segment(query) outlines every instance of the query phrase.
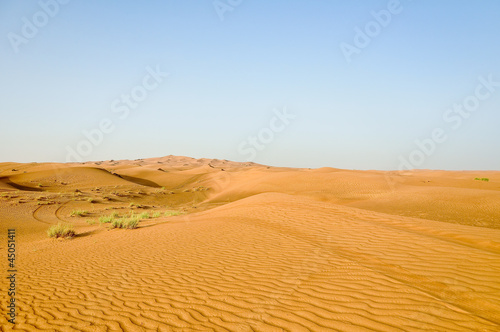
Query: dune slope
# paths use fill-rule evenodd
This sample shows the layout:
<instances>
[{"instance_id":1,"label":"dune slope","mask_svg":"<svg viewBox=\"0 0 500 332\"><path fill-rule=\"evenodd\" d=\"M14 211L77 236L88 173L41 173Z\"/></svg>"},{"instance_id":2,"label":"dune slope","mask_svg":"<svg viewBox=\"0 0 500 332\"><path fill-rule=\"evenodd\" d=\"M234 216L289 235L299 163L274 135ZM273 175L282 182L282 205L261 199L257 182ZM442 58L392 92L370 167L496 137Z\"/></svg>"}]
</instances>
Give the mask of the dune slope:
<instances>
[{"instance_id":1,"label":"dune slope","mask_svg":"<svg viewBox=\"0 0 500 332\"><path fill-rule=\"evenodd\" d=\"M417 172L405 175L380 172L361 172L332 169L308 170L270 168L260 165L170 156L151 160L119 161L55 166L57 176L54 180L43 165L0 164L2 232L16 227L18 244L17 317L15 326L7 323L5 312L0 317L1 330L39 331L303 331L498 331L500 327L500 231L498 227L498 172L489 172L490 183L478 183L462 172ZM88 222L113 211L122 214L136 212L163 212L158 218L144 218L136 230L111 229L108 225ZM78 237L68 240L49 239L44 231L61 220L75 225ZM446 201L425 201L423 197L438 197L444 190L454 194ZM87 209L87 216L70 216L73 209ZM2 291L0 296L3 312L9 296ZM466 204L471 196L480 198L479 204ZM40 190L23 190L13 187L9 183ZM166 216L174 208L180 215ZM3 277L0 284L4 290L7 282ZM397 181L384 181L389 177L398 177Z\"/></svg>"}]
</instances>

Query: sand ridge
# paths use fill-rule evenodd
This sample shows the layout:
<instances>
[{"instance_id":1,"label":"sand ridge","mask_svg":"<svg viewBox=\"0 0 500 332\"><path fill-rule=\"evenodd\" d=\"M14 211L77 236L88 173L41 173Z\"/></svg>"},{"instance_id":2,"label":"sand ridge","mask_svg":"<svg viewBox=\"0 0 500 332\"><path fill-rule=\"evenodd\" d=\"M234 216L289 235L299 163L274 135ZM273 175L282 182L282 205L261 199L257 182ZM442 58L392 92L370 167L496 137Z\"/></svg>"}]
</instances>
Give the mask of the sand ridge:
<instances>
[{"instance_id":1,"label":"sand ridge","mask_svg":"<svg viewBox=\"0 0 500 332\"><path fill-rule=\"evenodd\" d=\"M221 160L168 156L162 158L65 164L0 164L0 207L2 211L2 232L11 227L18 229L18 315L15 327L7 323L3 311L0 319L2 330L37 331L343 331L499 331L500 324L500 172L453 172L437 171L393 172L279 168ZM162 212L159 218L145 218L135 230L110 230L108 226L88 223L112 212L123 213ZM75 224L78 236L70 240L50 240L45 233L48 227L62 221ZM70 216L75 209L87 210L88 215L81 217ZM477 182L474 177L489 177L489 182ZM179 215L167 216L169 210L179 211ZM8 297L3 291L0 297L4 304Z\"/></svg>"}]
</instances>

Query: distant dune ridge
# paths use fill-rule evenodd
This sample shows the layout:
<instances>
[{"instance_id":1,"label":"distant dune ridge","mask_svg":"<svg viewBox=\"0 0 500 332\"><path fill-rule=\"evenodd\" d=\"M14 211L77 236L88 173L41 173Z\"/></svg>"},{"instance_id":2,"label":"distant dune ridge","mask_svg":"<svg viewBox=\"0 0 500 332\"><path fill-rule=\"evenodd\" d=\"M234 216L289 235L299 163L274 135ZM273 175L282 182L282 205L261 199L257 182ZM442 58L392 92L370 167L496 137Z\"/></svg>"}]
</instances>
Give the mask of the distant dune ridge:
<instances>
[{"instance_id":1,"label":"distant dune ridge","mask_svg":"<svg viewBox=\"0 0 500 332\"><path fill-rule=\"evenodd\" d=\"M500 171L357 171L332 168L306 169L271 167L250 162L240 163L226 160L168 156L160 158L60 164L56 163L0 163L0 183L1 235L15 227L17 244L16 325L9 323L6 311L8 280L1 277L1 331L335 331L500 331ZM71 239L54 239L47 236L47 228L59 224L73 225L77 235ZM140 219L137 229L118 229L113 222ZM2 259L2 270L7 271L6 260ZM2 256L8 254L2 241Z\"/></svg>"}]
</instances>

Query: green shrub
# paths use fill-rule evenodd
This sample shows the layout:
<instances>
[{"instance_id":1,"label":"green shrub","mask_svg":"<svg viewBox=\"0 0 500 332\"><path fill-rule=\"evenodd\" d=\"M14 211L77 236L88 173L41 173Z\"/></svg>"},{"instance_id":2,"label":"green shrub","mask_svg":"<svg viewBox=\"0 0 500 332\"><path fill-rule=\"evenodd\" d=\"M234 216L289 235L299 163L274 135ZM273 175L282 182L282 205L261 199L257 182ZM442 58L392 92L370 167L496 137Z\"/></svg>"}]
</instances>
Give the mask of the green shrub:
<instances>
[{"instance_id":1,"label":"green shrub","mask_svg":"<svg viewBox=\"0 0 500 332\"><path fill-rule=\"evenodd\" d=\"M47 233L49 237L58 238L71 238L75 236L76 234L74 230L74 226L71 224L61 223L61 222L56 225L51 226L48 230Z\"/></svg>"},{"instance_id":2,"label":"green shrub","mask_svg":"<svg viewBox=\"0 0 500 332\"><path fill-rule=\"evenodd\" d=\"M153 213L152 217L155 218L157 218L161 216L161 213L160 212L157 212Z\"/></svg>"},{"instance_id":3,"label":"green shrub","mask_svg":"<svg viewBox=\"0 0 500 332\"><path fill-rule=\"evenodd\" d=\"M74 210L71 212L71 216L77 216L82 217L88 214L88 211L82 210Z\"/></svg>"},{"instance_id":4,"label":"green shrub","mask_svg":"<svg viewBox=\"0 0 500 332\"><path fill-rule=\"evenodd\" d=\"M130 218L118 219L112 221L111 226L111 228L132 229L134 229L138 227L139 220L137 218L133 217Z\"/></svg>"},{"instance_id":5,"label":"green shrub","mask_svg":"<svg viewBox=\"0 0 500 332\"><path fill-rule=\"evenodd\" d=\"M133 207L140 208L144 208L144 205L134 203L130 203L129 207L130 206L132 209Z\"/></svg>"},{"instance_id":6,"label":"green shrub","mask_svg":"<svg viewBox=\"0 0 500 332\"><path fill-rule=\"evenodd\" d=\"M474 180L482 181L489 182L489 178L475 178Z\"/></svg>"},{"instance_id":7,"label":"green shrub","mask_svg":"<svg viewBox=\"0 0 500 332\"><path fill-rule=\"evenodd\" d=\"M111 215L109 216L101 216L99 219L99 223L111 223L116 219Z\"/></svg>"},{"instance_id":8,"label":"green shrub","mask_svg":"<svg viewBox=\"0 0 500 332\"><path fill-rule=\"evenodd\" d=\"M142 212L139 216L140 219L149 219L150 217L149 213L145 212L143 214Z\"/></svg>"},{"instance_id":9,"label":"green shrub","mask_svg":"<svg viewBox=\"0 0 500 332\"><path fill-rule=\"evenodd\" d=\"M166 216L177 216L181 214L183 214L179 211L167 211L163 214Z\"/></svg>"},{"instance_id":10,"label":"green shrub","mask_svg":"<svg viewBox=\"0 0 500 332\"><path fill-rule=\"evenodd\" d=\"M121 220L116 219L111 222L111 228L122 228L123 221Z\"/></svg>"},{"instance_id":11,"label":"green shrub","mask_svg":"<svg viewBox=\"0 0 500 332\"><path fill-rule=\"evenodd\" d=\"M126 224L126 228L130 229L134 229L138 227L139 220L134 218L130 219L129 219Z\"/></svg>"}]
</instances>

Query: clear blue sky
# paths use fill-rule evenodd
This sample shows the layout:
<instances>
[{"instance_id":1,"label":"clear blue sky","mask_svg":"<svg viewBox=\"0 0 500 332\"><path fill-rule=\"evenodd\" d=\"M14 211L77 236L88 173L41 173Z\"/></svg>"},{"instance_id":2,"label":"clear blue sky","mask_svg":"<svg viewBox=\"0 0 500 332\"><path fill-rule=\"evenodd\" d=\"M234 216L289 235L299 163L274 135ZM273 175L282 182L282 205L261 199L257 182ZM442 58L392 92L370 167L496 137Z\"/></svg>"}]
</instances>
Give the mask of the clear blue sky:
<instances>
[{"instance_id":1,"label":"clear blue sky","mask_svg":"<svg viewBox=\"0 0 500 332\"><path fill-rule=\"evenodd\" d=\"M500 1L424 1L401 0L397 7L389 1L291 1L225 0L218 3L232 8L219 15L212 1L121 1L73 0L54 9L55 0L29 1L4 0L0 4L0 139L0 161L66 161L69 149L91 145L82 160L130 159L165 156L170 154L244 161L251 158L255 162L279 166L310 167L325 166L354 169L397 169L404 157L415 168L446 169L500 169L500 86L481 86L480 77L500 83ZM147 78L148 67L153 70L157 67L170 74L123 118L112 107L125 94L129 94ZM97 129L103 119L110 119L114 130L91 144L82 132ZM360 44L348 62L340 45L355 47L356 27L372 35L367 46ZM440 128L446 140L419 148L415 140L429 142L434 128ZM474 108L466 117L447 110L467 99ZM296 117L285 123L272 119L284 108ZM390 13L390 22L377 23L371 11ZM40 26L34 34L28 26L35 23ZM481 101L474 96L478 88L481 94Z\"/></svg>"}]
</instances>

